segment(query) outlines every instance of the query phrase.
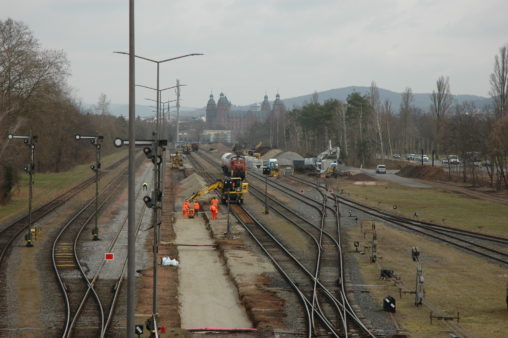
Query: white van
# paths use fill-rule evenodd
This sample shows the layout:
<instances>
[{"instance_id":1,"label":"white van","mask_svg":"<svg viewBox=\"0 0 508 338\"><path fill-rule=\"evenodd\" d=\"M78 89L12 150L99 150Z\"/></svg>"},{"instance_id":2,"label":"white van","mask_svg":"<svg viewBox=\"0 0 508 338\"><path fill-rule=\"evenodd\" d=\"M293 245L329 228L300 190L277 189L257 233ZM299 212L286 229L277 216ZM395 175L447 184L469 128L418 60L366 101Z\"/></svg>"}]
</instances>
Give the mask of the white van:
<instances>
[{"instance_id":1,"label":"white van","mask_svg":"<svg viewBox=\"0 0 508 338\"><path fill-rule=\"evenodd\" d=\"M377 165L376 169L376 173L379 174L386 174L386 166L382 164L378 165Z\"/></svg>"}]
</instances>

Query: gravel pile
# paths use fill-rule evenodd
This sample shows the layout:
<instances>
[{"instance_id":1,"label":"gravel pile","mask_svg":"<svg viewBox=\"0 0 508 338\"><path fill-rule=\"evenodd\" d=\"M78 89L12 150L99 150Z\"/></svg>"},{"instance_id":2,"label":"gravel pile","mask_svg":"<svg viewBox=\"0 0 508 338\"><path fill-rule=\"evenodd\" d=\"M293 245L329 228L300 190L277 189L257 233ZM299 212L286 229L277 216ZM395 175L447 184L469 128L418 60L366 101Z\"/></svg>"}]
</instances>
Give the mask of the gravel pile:
<instances>
[{"instance_id":1,"label":"gravel pile","mask_svg":"<svg viewBox=\"0 0 508 338\"><path fill-rule=\"evenodd\" d=\"M293 166L293 161L296 160L304 160L304 157L295 152L284 152L277 155L278 162L280 166Z\"/></svg>"},{"instance_id":2,"label":"gravel pile","mask_svg":"<svg viewBox=\"0 0 508 338\"><path fill-rule=\"evenodd\" d=\"M261 157L261 159L266 160L268 160L272 158L276 158L278 154L282 153L283 151L280 149L272 149L269 151Z\"/></svg>"},{"instance_id":3,"label":"gravel pile","mask_svg":"<svg viewBox=\"0 0 508 338\"><path fill-rule=\"evenodd\" d=\"M190 196L195 192L199 191L202 187L208 186L206 182L202 177L195 173L192 174L180 182L179 191L178 190L178 195L184 199Z\"/></svg>"}]
</instances>

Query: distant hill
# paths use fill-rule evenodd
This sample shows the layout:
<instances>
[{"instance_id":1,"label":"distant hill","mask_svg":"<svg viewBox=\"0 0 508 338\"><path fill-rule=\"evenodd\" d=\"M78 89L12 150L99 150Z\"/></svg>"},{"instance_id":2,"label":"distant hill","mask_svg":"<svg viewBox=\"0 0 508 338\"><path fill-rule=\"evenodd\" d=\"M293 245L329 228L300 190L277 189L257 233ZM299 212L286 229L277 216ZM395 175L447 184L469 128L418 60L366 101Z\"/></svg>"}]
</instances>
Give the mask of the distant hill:
<instances>
[{"instance_id":1,"label":"distant hill","mask_svg":"<svg viewBox=\"0 0 508 338\"><path fill-rule=\"evenodd\" d=\"M349 94L356 92L364 95L369 93L371 87L359 86L351 86L347 87L318 92L318 101L321 103L329 99L336 99L345 102ZM463 103L467 101L472 102L480 108L490 105L492 101L490 98L473 95L454 95L455 103ZM398 113L401 101L401 93L379 88L380 98L383 103L386 100L391 101L393 111ZM301 106L306 103L311 102L313 93L291 98L281 99L288 109ZM418 108L424 111L428 111L431 103L430 93L413 93L414 98L413 105ZM205 116L206 106L198 108L186 107L181 107L180 111L182 116L193 117ZM122 115L126 117L128 114L128 104L110 104L110 110L113 115ZM136 115L143 117L150 117L154 116L153 107L146 105L136 105ZM234 106L233 109L238 110L248 110L259 103L242 106ZM172 107L171 114L171 118L174 119L176 115L176 109ZM93 112L93 105L86 105L91 108Z\"/></svg>"},{"instance_id":2,"label":"distant hill","mask_svg":"<svg viewBox=\"0 0 508 338\"><path fill-rule=\"evenodd\" d=\"M341 88L318 92L318 101L321 103L329 99L337 99L344 102L349 94L356 92L363 95L370 93L370 87L354 86ZM397 112L399 109L401 101L401 93L394 92L386 89L379 88L380 98L382 102L386 100L391 101L393 111ZM491 103L491 99L484 97L472 95L454 95L456 103L462 103L467 101L474 102L479 107L483 107ZM413 103L415 107L422 109L424 111L428 111L431 103L430 94L428 93L413 93L414 99ZM306 103L311 102L313 93L306 95L285 99L283 101L288 109L304 105Z\"/></svg>"}]
</instances>

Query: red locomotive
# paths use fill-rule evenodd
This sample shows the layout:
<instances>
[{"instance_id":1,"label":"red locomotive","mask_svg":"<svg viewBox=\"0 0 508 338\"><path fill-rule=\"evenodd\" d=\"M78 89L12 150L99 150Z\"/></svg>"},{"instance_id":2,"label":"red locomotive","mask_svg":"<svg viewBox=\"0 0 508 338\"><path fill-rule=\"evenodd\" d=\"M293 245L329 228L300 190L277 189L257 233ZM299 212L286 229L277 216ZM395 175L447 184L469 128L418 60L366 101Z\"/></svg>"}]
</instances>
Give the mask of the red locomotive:
<instances>
[{"instance_id":1,"label":"red locomotive","mask_svg":"<svg viewBox=\"0 0 508 338\"><path fill-rule=\"evenodd\" d=\"M245 180L246 168L246 162L245 157L240 155L236 155L232 153L226 153L221 156L222 167L223 171L226 176L235 177L239 177Z\"/></svg>"}]
</instances>

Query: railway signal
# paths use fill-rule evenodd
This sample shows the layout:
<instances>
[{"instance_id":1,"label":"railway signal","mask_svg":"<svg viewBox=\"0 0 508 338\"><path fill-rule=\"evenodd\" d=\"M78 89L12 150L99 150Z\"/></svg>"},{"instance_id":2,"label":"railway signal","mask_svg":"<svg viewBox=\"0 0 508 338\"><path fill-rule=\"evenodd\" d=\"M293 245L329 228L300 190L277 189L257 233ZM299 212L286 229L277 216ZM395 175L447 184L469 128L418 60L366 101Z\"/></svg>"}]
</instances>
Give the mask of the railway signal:
<instances>
[{"instance_id":1,"label":"railway signal","mask_svg":"<svg viewBox=\"0 0 508 338\"><path fill-rule=\"evenodd\" d=\"M412 260L416 262L416 275L415 298L415 306L419 306L423 304L424 292L423 283L424 285L424 278L422 268L422 266L419 260L420 254L420 250L416 247L412 247L411 253L412 259Z\"/></svg>"},{"instance_id":2,"label":"railway signal","mask_svg":"<svg viewBox=\"0 0 508 338\"><path fill-rule=\"evenodd\" d=\"M92 229L93 240L99 240L98 217L98 206L99 184L99 177L101 165L100 158L101 147L102 148L101 144L104 138L103 136L85 136L77 134L76 133L75 138L78 141L82 139L86 139L90 140L90 143L95 147L96 151L96 159L95 163L90 166L91 170L95 172L95 183L96 187L95 198L95 225L93 231Z\"/></svg>"},{"instance_id":3,"label":"railway signal","mask_svg":"<svg viewBox=\"0 0 508 338\"><path fill-rule=\"evenodd\" d=\"M144 331L144 326L142 325L135 325L135 331L134 331L137 336L138 334L138 338L140 338Z\"/></svg>"},{"instance_id":4,"label":"railway signal","mask_svg":"<svg viewBox=\"0 0 508 338\"><path fill-rule=\"evenodd\" d=\"M25 136L9 134L8 137L9 140L18 139L22 139L27 146L29 147L30 151L29 164L24 168L25 172L29 175L29 197L28 214L29 220L27 228L27 232L25 236L26 244L27 247L33 247L33 237L31 229L32 227L32 209L33 187L33 175L35 168L34 164L35 148L35 144L38 137L34 136L30 134L31 135Z\"/></svg>"},{"instance_id":5,"label":"railway signal","mask_svg":"<svg viewBox=\"0 0 508 338\"><path fill-rule=\"evenodd\" d=\"M149 140L134 140L134 147L143 147L143 152L147 158L151 160L154 166L153 170L154 174L154 187L151 196L144 196L143 200L146 206L153 209L154 221L153 227L154 231L153 248L153 308L152 310L153 316L157 316L157 282L158 260L158 249L160 238L160 232L162 205L161 174L161 166L163 163L163 158L162 153L167 145L167 140L158 139L156 133L154 133L155 139ZM114 147L121 147L124 145L130 145L130 141L119 138L114 138Z\"/></svg>"}]
</instances>

